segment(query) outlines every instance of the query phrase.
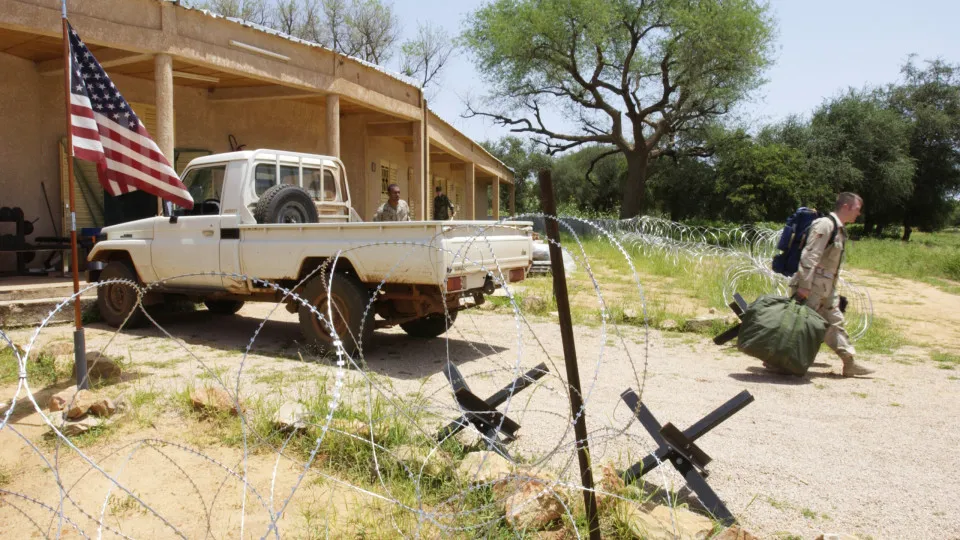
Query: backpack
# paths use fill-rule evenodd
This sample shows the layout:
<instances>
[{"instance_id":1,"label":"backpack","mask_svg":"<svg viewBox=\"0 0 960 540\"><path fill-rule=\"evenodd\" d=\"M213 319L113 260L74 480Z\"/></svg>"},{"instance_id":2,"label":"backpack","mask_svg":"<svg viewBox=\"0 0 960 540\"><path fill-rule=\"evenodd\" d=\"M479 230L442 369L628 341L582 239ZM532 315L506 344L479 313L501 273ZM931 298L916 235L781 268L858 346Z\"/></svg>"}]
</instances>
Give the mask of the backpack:
<instances>
[{"instance_id":1,"label":"backpack","mask_svg":"<svg viewBox=\"0 0 960 540\"><path fill-rule=\"evenodd\" d=\"M820 217L829 216L829 214L822 214L814 209L801 207L787 219L786 224L782 231L776 248L781 252L774 256L772 262L772 270L787 277L792 277L798 269L801 255L807 240L807 235L811 224ZM830 216L834 224L834 229L830 236L829 243L833 243L839 226L834 219Z\"/></svg>"}]
</instances>

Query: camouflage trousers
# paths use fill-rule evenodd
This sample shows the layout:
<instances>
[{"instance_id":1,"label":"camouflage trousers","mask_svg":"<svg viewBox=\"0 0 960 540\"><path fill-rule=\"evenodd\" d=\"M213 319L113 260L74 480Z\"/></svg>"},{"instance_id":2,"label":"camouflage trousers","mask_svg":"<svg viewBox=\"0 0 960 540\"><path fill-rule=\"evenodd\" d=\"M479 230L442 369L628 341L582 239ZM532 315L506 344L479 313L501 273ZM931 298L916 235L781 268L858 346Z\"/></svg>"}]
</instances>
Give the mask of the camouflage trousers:
<instances>
[{"instance_id":1,"label":"camouflage trousers","mask_svg":"<svg viewBox=\"0 0 960 540\"><path fill-rule=\"evenodd\" d=\"M844 327L845 319L839 308L839 298L835 293L834 280L823 276L815 275L809 294L804 303L816 311L828 324L824 340L827 345L846 363L853 360L856 352ZM796 286L791 286L790 291L792 296L796 291Z\"/></svg>"}]
</instances>

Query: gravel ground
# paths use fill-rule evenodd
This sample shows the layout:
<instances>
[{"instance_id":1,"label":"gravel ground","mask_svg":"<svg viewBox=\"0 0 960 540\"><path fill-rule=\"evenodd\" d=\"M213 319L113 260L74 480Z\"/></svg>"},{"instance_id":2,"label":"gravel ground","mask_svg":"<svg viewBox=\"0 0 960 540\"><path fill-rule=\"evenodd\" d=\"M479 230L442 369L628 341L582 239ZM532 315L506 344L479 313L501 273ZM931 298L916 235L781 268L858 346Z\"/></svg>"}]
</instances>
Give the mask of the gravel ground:
<instances>
[{"instance_id":1,"label":"gravel ground","mask_svg":"<svg viewBox=\"0 0 960 540\"><path fill-rule=\"evenodd\" d=\"M602 337L600 327L577 327L577 347L594 459L628 465L652 449L652 442L619 398L623 390L643 388L642 399L660 420L684 428L744 389L757 399L697 443L711 458L709 482L748 530L764 538L793 535L811 539L822 533L844 533L876 538L960 538L960 510L952 503L960 498L960 461L953 455L960 442L956 421L960 416L958 371L938 369L925 350L907 347L894 357L872 357L877 373L872 379L838 378L839 360L824 352L805 379L768 375L754 360L695 335L621 328L622 338L610 326ZM511 401L507 413L523 426L510 451L570 478L577 476L569 407L563 392L565 375L558 324L546 317L521 326L511 315L476 312L462 314L449 338L427 341L409 339L398 330L379 331L366 358L369 371L397 397L421 391L438 414L452 416L453 404L441 368L448 353L477 395L486 396L509 382L515 372L546 361L552 373ZM246 306L236 318L211 320L205 310L163 318L164 328L185 341L192 353L235 376L241 353L271 306ZM117 335L110 350L126 351L143 380L159 387L181 388L201 371L193 360L168 368L149 368L181 353L154 329ZM266 324L245 369L245 394L261 390L252 374L272 371L331 372L333 368L294 361L299 328L285 311ZM646 476L650 481L683 492L683 480L666 465ZM23 460L23 448L15 449L8 438L0 438L0 466ZM22 463L6 490L29 492L32 476ZM113 332L95 325L86 332L91 348L103 345ZM45 331L44 338L69 337L71 328L60 326ZM29 332L16 330L11 336L22 344ZM47 493L51 506L58 504L54 493ZM359 380L362 375L352 372L347 381ZM0 397L8 400L9 387Z\"/></svg>"}]
</instances>

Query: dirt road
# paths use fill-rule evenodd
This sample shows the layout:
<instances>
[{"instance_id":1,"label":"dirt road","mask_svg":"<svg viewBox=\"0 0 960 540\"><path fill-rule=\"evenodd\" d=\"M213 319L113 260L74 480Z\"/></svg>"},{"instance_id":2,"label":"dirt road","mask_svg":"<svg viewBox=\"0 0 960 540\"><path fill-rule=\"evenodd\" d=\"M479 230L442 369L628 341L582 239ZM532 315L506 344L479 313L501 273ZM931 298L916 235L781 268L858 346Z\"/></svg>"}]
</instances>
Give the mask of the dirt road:
<instances>
[{"instance_id":1,"label":"dirt road","mask_svg":"<svg viewBox=\"0 0 960 540\"><path fill-rule=\"evenodd\" d=\"M609 327L578 327L577 342L594 460L626 466L652 449L652 442L619 399L622 390L643 388L642 399L660 420L684 428L743 389L756 396L755 402L697 442L712 457L710 483L748 530L764 538L793 535L808 539L829 531L878 538L960 538L960 461L954 457L960 441L955 419L960 417L960 371L941 369L927 358L930 351L912 346L901 354L867 359L879 369L871 379L839 379L839 361L825 352L805 379L770 376L752 359L713 344L704 336L620 328L621 336ZM364 369L347 372L345 399L363 403L369 391L399 403L415 394L422 396L436 417L452 419L456 412L441 367L447 358L457 364L475 393L486 396L510 381L516 373L546 361L551 374L500 409L523 425L511 451L574 482L576 473L558 327L549 317L524 323L505 313L463 313L447 339L412 340L397 330L377 332ZM244 457L238 447L225 448L208 435L184 430L176 411L165 411L145 425L129 423L114 436L83 450L84 454L149 504L158 514L121 506L108 508L106 524L133 537L173 533L236 537L242 518L248 534L259 538L270 524L270 491L288 496L301 476L297 462L268 453ZM168 332L185 343L186 351L155 328L118 333L97 324L87 330L89 349L101 347L113 339L108 351L130 360L127 381L105 392L144 389L169 394L213 372L235 387L241 367L241 397L280 399L311 383L333 384L335 366L299 360L300 333L293 317L283 311L263 326L249 358L242 364L242 352L272 306L246 306L237 318L211 319L206 311L166 316L159 321ZM110 483L75 451L45 442L39 416L29 404L18 403L10 429L0 431L0 463L6 491L25 495L52 507L60 506L57 481L69 489L75 503L64 502L64 513L92 535ZM391 505L390 492L358 492L312 472L295 492L282 522L287 535L324 528L316 523L349 522L351 510L409 512ZM931 300L925 288L911 299L925 304L898 306L927 321L913 333L956 353L957 322L943 327L960 298ZM0 502L0 536L9 537L51 526L51 511L8 494ZM652 482L681 491L683 480L665 465L645 477ZM340 517L309 514L321 500L330 500L340 490L352 497L350 505L319 505ZM879 287L872 297L879 313L899 293ZM244 493L225 467L248 477L258 494ZM69 339L71 328L62 326L45 330L41 340ZM33 388L40 402L56 390ZM9 400L14 387L0 388L0 400ZM436 421L414 427L428 433L436 428ZM11 334L21 344L29 337L26 330ZM177 442L200 453L151 441Z\"/></svg>"}]
</instances>

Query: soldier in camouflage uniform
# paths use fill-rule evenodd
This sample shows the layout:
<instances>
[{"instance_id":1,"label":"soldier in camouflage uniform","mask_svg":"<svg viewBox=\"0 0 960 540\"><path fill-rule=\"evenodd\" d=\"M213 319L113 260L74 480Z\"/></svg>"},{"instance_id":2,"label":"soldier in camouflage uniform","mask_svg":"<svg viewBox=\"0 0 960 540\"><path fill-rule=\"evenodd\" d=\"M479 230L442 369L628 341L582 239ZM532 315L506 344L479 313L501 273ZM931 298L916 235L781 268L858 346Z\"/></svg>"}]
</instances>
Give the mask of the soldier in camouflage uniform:
<instances>
[{"instance_id":1,"label":"soldier in camouflage uniform","mask_svg":"<svg viewBox=\"0 0 960 540\"><path fill-rule=\"evenodd\" d=\"M387 189L389 198L387 202L382 204L378 209L373 217L373 221L377 222L394 221L411 221L409 206L404 200L400 199L400 187L396 184L390 184Z\"/></svg>"},{"instance_id":2,"label":"soldier in camouflage uniform","mask_svg":"<svg viewBox=\"0 0 960 540\"><path fill-rule=\"evenodd\" d=\"M455 216L456 212L454 206L446 195L442 191L442 186L437 185L435 190L436 194L433 204L433 220L448 220Z\"/></svg>"},{"instance_id":3,"label":"soldier in camouflage uniform","mask_svg":"<svg viewBox=\"0 0 960 540\"><path fill-rule=\"evenodd\" d=\"M839 308L839 301L836 291L847 235L844 225L855 221L862 208L862 197L853 193L841 193L838 197L834 211L828 216L817 219L810 226L805 246L802 252L798 270L789 283L791 294L821 315L829 323L824 340L843 361L842 376L847 377L870 374L874 371L855 363L855 350L844 327L844 317ZM831 235L835 239L830 243Z\"/></svg>"}]
</instances>

